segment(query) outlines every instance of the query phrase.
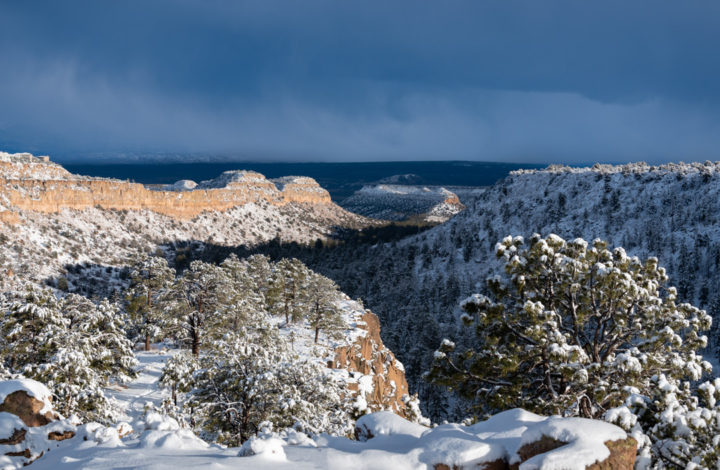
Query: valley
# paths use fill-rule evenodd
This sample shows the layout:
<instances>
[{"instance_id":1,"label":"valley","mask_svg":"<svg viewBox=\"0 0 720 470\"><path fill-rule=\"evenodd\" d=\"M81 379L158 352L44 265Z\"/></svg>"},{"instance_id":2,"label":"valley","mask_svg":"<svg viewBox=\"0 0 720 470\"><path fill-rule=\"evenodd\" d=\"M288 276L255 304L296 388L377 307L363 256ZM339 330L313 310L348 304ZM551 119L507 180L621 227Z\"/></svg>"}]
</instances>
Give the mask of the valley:
<instances>
[{"instance_id":1,"label":"valley","mask_svg":"<svg viewBox=\"0 0 720 470\"><path fill-rule=\"evenodd\" d=\"M198 261L223 266L235 255L241 260L263 255L274 264L294 257L333 281L348 295L335 299L356 313L344 322L368 329L359 335L371 343L335 347L334 354L309 345L304 349L352 378L348 389L360 394L369 410L393 409L402 416L410 400L433 422L463 419L472 403L425 379L444 338L452 338L459 348L473 344L472 331L462 328L460 304L470 294L483 291L483 280L502 269L493 246L507 235L557 234L566 238L602 238L643 259L656 254L678 288L679 299L700 305L716 316L719 302L711 288L720 260L716 219L720 174L717 164L596 166L592 168L550 167L544 170L519 170L488 188L457 188L458 195L444 188L399 184L413 182L407 176L361 189L338 207L311 177L265 178L262 174L231 170L210 181L183 181L170 185L148 185L74 175L48 160L27 155L2 154L2 193L2 286L6 292L41 286L94 299L120 299L132 283L134 265L147 256L160 257L178 272L190 272ZM714 363L717 342L713 331L705 353ZM306 333L293 332L293 344ZM257 288L269 299L268 287ZM397 220L394 225L374 217Z\"/></svg>"}]
</instances>

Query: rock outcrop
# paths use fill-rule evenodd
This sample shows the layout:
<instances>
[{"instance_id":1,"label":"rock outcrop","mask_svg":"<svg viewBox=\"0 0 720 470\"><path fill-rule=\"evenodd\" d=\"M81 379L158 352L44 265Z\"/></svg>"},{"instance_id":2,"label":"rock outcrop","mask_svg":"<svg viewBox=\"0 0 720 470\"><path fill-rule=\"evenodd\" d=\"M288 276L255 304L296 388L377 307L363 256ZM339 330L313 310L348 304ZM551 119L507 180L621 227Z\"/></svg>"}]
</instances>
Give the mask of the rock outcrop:
<instances>
[{"instance_id":1,"label":"rock outcrop","mask_svg":"<svg viewBox=\"0 0 720 470\"><path fill-rule=\"evenodd\" d=\"M335 358L329 365L333 368L346 370L352 374L359 374L357 382L348 384L348 388L357 394L358 398L366 403L368 411L390 410L403 417L408 417L408 386L402 365L390 350L385 347L380 336L380 324L376 315L367 309L356 326L366 332L349 345L340 347L335 350Z\"/></svg>"},{"instance_id":2,"label":"rock outcrop","mask_svg":"<svg viewBox=\"0 0 720 470\"><path fill-rule=\"evenodd\" d=\"M603 421L576 418L546 417L534 414L521 409L514 409L499 413L473 425L443 424L430 428L409 422L387 412L382 412L364 416L357 420L355 433L359 441L373 440L376 448L392 448L394 452L418 456L419 460L433 470L507 470L520 468L541 470L546 469L632 470L635 462L637 442L618 427Z\"/></svg>"},{"instance_id":3,"label":"rock outcrop","mask_svg":"<svg viewBox=\"0 0 720 470\"><path fill-rule=\"evenodd\" d=\"M18 468L29 464L62 441L73 438L76 433L76 427L69 420L63 419L53 411L50 392L45 386L38 382L27 379L1 381L0 384L0 452L0 468Z\"/></svg>"},{"instance_id":4,"label":"rock outcrop","mask_svg":"<svg viewBox=\"0 0 720 470\"><path fill-rule=\"evenodd\" d=\"M94 207L118 210L147 210L181 219L190 219L206 211L223 211L246 204L264 202L279 206L292 203L328 205L332 202L329 193L318 185L311 177L288 177L273 181L256 172L246 171L230 171L211 181L206 181L194 186L188 181L164 187L160 190L152 190L141 184L118 180L86 177L71 174L59 165L43 158L37 158L27 154L12 154L0 153L0 222L17 223L17 211L30 211L46 213L57 213L64 209L82 210Z\"/></svg>"},{"instance_id":5,"label":"rock outcrop","mask_svg":"<svg viewBox=\"0 0 720 470\"><path fill-rule=\"evenodd\" d=\"M55 414L49 410L44 402L34 397L25 390L18 390L9 394L0 405L0 412L7 412L18 416L25 425L31 427L43 426L60 418Z\"/></svg>"},{"instance_id":6,"label":"rock outcrop","mask_svg":"<svg viewBox=\"0 0 720 470\"><path fill-rule=\"evenodd\" d=\"M631 437L626 437L628 438L604 442L605 447L610 451L610 455L606 458L600 461L594 463L586 467L587 470L630 470L634 468L637 452L637 441ZM509 465L504 461L504 467L493 467L496 468L506 468L509 470L518 470L522 463L532 458L552 451L568 444L568 443L547 436L543 436L537 441L532 443L526 444L517 451L521 461Z\"/></svg>"}]
</instances>

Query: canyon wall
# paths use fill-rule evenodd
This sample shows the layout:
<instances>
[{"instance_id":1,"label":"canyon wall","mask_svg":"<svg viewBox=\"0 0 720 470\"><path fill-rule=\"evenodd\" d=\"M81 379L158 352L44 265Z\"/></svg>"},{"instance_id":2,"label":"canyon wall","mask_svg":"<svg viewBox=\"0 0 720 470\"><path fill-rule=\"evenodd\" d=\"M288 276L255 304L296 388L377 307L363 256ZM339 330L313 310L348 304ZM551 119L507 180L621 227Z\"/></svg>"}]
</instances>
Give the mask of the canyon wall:
<instances>
[{"instance_id":1,"label":"canyon wall","mask_svg":"<svg viewBox=\"0 0 720 470\"><path fill-rule=\"evenodd\" d=\"M334 360L328 365L332 368L347 370L351 373L356 373L368 378L366 382L361 379L356 383L349 384L348 388L354 392L363 395L370 411L389 410L403 417L409 417L405 399L409 393L403 366L395 357L393 353L384 345L380 336L380 324L376 315L366 309L358 326L368 332L356 340L353 344L336 349Z\"/></svg>"},{"instance_id":2,"label":"canyon wall","mask_svg":"<svg viewBox=\"0 0 720 470\"><path fill-rule=\"evenodd\" d=\"M126 181L86 177L71 174L59 165L44 159L25 154L0 154L0 220L12 223L18 222L17 211L55 213L65 209L81 210L93 207L118 210L147 210L182 219L190 219L206 211L224 211L240 205L264 202L275 205L284 205L290 203L319 204L331 204L330 195L311 178L303 177L284 177L275 182L254 171L229 171L214 180L201 183L191 190L176 190L165 187L155 190L143 185Z\"/></svg>"}]
</instances>

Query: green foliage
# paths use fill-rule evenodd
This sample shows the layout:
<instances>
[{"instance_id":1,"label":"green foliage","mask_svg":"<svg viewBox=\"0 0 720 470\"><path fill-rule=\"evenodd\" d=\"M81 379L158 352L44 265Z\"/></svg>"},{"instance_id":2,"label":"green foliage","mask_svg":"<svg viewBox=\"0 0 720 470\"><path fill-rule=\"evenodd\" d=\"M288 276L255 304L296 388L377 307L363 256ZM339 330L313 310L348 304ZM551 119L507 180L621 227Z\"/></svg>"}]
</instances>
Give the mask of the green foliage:
<instances>
[{"instance_id":1,"label":"green foliage","mask_svg":"<svg viewBox=\"0 0 720 470\"><path fill-rule=\"evenodd\" d=\"M281 429L291 427L306 433L330 432L337 434L349 433L349 405L343 397L344 389L333 377L328 369L319 364L292 356L279 338L266 337L263 344L243 336L230 334L215 343L200 358L200 368L194 376L194 388L187 405L192 410L197 426L203 430L210 439L230 445L238 445L257 433L265 423L272 423L273 427Z\"/></svg>"},{"instance_id":2,"label":"green foliage","mask_svg":"<svg viewBox=\"0 0 720 470\"><path fill-rule=\"evenodd\" d=\"M276 316L284 316L286 324L299 321L303 316L306 300L305 292L310 272L300 260L283 258L273 268L266 299L270 311Z\"/></svg>"},{"instance_id":3,"label":"green foliage","mask_svg":"<svg viewBox=\"0 0 720 470\"><path fill-rule=\"evenodd\" d=\"M189 345L192 352L195 356L199 355L201 345L208 340L208 333L214 329L225 315L228 309L233 308L232 300L232 282L226 270L218 266L200 261L192 261L188 269L171 285L168 295L168 300L164 307L171 320L169 324L180 341Z\"/></svg>"},{"instance_id":4,"label":"green foliage","mask_svg":"<svg viewBox=\"0 0 720 470\"><path fill-rule=\"evenodd\" d=\"M160 377L159 382L160 387L166 389L170 390L173 406L178 407L178 393L188 393L192 389L193 383L192 377L194 372L198 369L197 359L186 350L182 350L169 358L166 362Z\"/></svg>"},{"instance_id":5,"label":"green foliage","mask_svg":"<svg viewBox=\"0 0 720 470\"><path fill-rule=\"evenodd\" d=\"M308 327L313 329L317 338L321 331L332 338L347 327L337 304L342 295L332 281L314 273L297 260L284 260L271 264L267 257L257 256L241 260L232 254L218 266L196 261L175 281L168 296L159 301L175 319L177 335L192 348L192 354L184 352L169 359L161 377L161 385L171 391L173 413L184 415L207 439L233 445L241 443L258 432L263 425L269 423L279 429L290 427L309 433L329 432L347 435L351 421L349 394L343 383L337 383L322 359L299 359L291 350L296 332ZM281 334L280 324L291 330L288 334Z\"/></svg>"},{"instance_id":6,"label":"green foliage","mask_svg":"<svg viewBox=\"0 0 720 470\"><path fill-rule=\"evenodd\" d=\"M445 340L436 354L429 380L456 390L475 402L475 411L481 414L514 407L523 407L540 413L601 418L607 410L622 405L631 391L650 395L654 386L652 378L663 374L671 379L698 380L711 366L695 353L706 345L707 339L699 333L710 328L711 320L707 314L689 304L676 304L676 288L666 286L667 276L654 257L644 261L626 255L623 249L608 250L604 242L597 240L590 246L581 238L568 243L553 234L544 239L535 234L526 248L521 237L508 237L496 246L498 257L504 260L506 276L490 278L486 284L490 297L476 294L463 303L465 325L475 327L476 343L459 350L453 342Z\"/></svg>"},{"instance_id":7,"label":"green foliage","mask_svg":"<svg viewBox=\"0 0 720 470\"><path fill-rule=\"evenodd\" d=\"M141 338L144 342L146 352L150 347L150 342L162 336L167 319L161 301L166 296L175 276L175 272L169 267L165 258L155 256L146 258L136 264L131 273L131 284L125 294L126 303L125 307L130 319L129 329L131 336Z\"/></svg>"},{"instance_id":8,"label":"green foliage","mask_svg":"<svg viewBox=\"0 0 720 470\"><path fill-rule=\"evenodd\" d=\"M324 332L331 337L336 337L346 326L342 316L340 307L336 304L339 296L339 289L333 281L323 276L314 273L309 276L306 292L305 294L307 298L306 317L310 325L315 331L314 342L318 343L320 331Z\"/></svg>"},{"instance_id":9,"label":"green foliage","mask_svg":"<svg viewBox=\"0 0 720 470\"><path fill-rule=\"evenodd\" d=\"M65 415L77 414L84 420L112 421L115 410L101 389L112 381L123 382L134 376L135 359L131 346L124 333L124 318L115 306L105 301L96 304L85 298L73 293L57 300L50 291L32 288L22 295L3 303L0 327L0 353L6 370L43 382L52 391L55 409Z\"/></svg>"}]
</instances>

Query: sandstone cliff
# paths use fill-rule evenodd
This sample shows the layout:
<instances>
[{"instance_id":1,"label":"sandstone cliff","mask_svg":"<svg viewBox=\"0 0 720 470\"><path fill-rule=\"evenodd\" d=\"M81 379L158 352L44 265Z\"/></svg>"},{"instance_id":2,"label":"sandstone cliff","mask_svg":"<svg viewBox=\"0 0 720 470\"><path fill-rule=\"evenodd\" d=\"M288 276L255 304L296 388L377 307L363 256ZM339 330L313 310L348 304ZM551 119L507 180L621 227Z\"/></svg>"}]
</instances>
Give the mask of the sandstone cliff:
<instances>
[{"instance_id":1,"label":"sandstone cliff","mask_svg":"<svg viewBox=\"0 0 720 470\"><path fill-rule=\"evenodd\" d=\"M73 175L49 159L28 154L0 153L0 267L15 276L0 276L0 287L6 288L22 280L44 283L49 279L66 278L72 288L72 270L78 267L103 271L125 266L140 255L181 246L195 249L204 245L239 246L255 246L275 240L308 244L333 237L339 228L359 229L378 223L347 211L332 202L328 193L311 178L291 176L270 181L259 173L248 171L228 171L211 180L197 183L187 180L161 187L146 186L126 181Z\"/></svg>"},{"instance_id":2,"label":"sandstone cliff","mask_svg":"<svg viewBox=\"0 0 720 470\"><path fill-rule=\"evenodd\" d=\"M366 309L356 326L366 333L358 337L352 344L335 349L335 359L329 364L332 368L348 370L352 375L357 375L357 381L349 384L348 388L356 393L363 400L367 403L367 410L372 412L383 410L389 410L403 417L409 417L407 405L408 393L408 387L402 364L397 360L392 352L385 347L380 336L380 324L376 315Z\"/></svg>"},{"instance_id":3,"label":"sandstone cliff","mask_svg":"<svg viewBox=\"0 0 720 470\"><path fill-rule=\"evenodd\" d=\"M36 158L26 154L0 154L0 200L4 210L0 211L0 220L13 223L18 221L16 211L30 211L46 213L57 213L64 209L82 210L94 207L118 210L147 210L177 218L190 219L206 211L223 211L246 204L264 202L279 206L291 203L299 203L324 205L331 204L329 193L319 186L311 177L288 177L280 179L277 184L258 173L246 171L227 171L217 179L203 183L190 190L151 190L140 184L117 180L76 176L49 160Z\"/></svg>"}]
</instances>

